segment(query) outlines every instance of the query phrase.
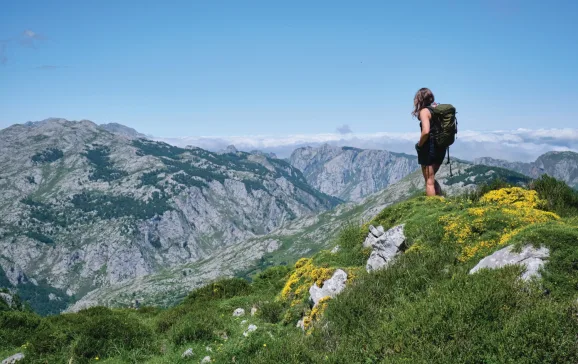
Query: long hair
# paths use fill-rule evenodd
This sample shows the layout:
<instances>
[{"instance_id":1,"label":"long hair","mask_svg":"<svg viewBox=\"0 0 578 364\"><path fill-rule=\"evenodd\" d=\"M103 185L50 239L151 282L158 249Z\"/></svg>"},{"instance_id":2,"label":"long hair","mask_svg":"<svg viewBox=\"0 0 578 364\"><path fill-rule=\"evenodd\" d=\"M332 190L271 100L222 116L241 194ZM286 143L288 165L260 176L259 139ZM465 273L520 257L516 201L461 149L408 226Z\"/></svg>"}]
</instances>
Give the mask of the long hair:
<instances>
[{"instance_id":1,"label":"long hair","mask_svg":"<svg viewBox=\"0 0 578 364\"><path fill-rule=\"evenodd\" d=\"M421 88L416 92L414 99L414 109L412 113L411 113L413 117L419 118L419 113L422 109L427 107L434 103L435 99L433 94L431 90L427 88Z\"/></svg>"}]
</instances>

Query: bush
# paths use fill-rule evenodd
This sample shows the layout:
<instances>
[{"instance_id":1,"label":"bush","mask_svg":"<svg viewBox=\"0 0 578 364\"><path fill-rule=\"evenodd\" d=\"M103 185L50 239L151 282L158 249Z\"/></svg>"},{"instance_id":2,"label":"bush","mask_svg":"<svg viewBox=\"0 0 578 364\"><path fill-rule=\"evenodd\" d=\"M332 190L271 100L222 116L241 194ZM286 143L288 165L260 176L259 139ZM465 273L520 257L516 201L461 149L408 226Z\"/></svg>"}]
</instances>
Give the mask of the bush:
<instances>
[{"instance_id":1,"label":"bush","mask_svg":"<svg viewBox=\"0 0 578 364\"><path fill-rule=\"evenodd\" d=\"M251 285L246 280L239 278L229 278L209 284L193 291L188 295L184 302L186 304L191 304L197 301L214 300L218 299L231 298L236 296L247 295L251 293Z\"/></svg>"},{"instance_id":2,"label":"bush","mask_svg":"<svg viewBox=\"0 0 578 364\"><path fill-rule=\"evenodd\" d=\"M556 179L547 175L543 175L531 184L531 188L537 191L540 198L546 201L548 209L556 213L561 216L574 216L578 215L578 191L572 189L564 182Z\"/></svg>"},{"instance_id":3,"label":"bush","mask_svg":"<svg viewBox=\"0 0 578 364\"><path fill-rule=\"evenodd\" d=\"M180 319L178 324L173 327L172 341L177 345L181 345L187 343L197 341L209 342L218 339L217 331L221 330L225 327L217 318L216 312L208 312L199 310L195 310Z\"/></svg>"},{"instance_id":4,"label":"bush","mask_svg":"<svg viewBox=\"0 0 578 364\"><path fill-rule=\"evenodd\" d=\"M11 346L21 346L28 340L39 326L41 322L41 318L37 315L33 313L16 311L2 311L0 314L0 348L7 348Z\"/></svg>"},{"instance_id":5,"label":"bush","mask_svg":"<svg viewBox=\"0 0 578 364\"><path fill-rule=\"evenodd\" d=\"M278 323L282 320L284 311L284 306L279 302L267 302L262 304L261 304L257 312L258 316L259 317L266 322L273 323L273 324Z\"/></svg>"}]
</instances>

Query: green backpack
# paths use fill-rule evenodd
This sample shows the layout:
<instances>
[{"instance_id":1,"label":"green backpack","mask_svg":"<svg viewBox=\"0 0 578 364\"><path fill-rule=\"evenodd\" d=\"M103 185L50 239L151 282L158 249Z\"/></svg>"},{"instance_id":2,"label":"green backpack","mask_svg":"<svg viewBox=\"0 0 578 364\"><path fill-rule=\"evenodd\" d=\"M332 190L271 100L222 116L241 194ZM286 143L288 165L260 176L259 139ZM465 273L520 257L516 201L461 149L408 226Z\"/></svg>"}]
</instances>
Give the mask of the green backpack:
<instances>
[{"instance_id":1,"label":"green backpack","mask_svg":"<svg viewBox=\"0 0 578 364\"><path fill-rule=\"evenodd\" d=\"M439 104L435 107L428 107L432 115L432 135L436 146L443 148L447 148L454 143L457 132L457 125L456 110L454 106L450 104Z\"/></svg>"}]
</instances>

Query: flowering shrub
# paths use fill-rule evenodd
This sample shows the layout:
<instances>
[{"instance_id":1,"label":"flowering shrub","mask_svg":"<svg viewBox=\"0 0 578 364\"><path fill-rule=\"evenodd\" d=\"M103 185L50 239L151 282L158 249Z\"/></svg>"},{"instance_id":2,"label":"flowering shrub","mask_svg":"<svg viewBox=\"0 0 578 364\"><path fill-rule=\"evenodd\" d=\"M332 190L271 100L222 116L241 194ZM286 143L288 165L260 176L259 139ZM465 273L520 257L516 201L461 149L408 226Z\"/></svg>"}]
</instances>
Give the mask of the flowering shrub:
<instances>
[{"instance_id":1,"label":"flowering shrub","mask_svg":"<svg viewBox=\"0 0 578 364\"><path fill-rule=\"evenodd\" d=\"M526 227L535 224L559 219L559 216L551 212L544 211L539 209L543 204L535 191L527 190L517 187L489 191L480 200L480 206L473 206L461 211L441 216L439 220L444 227L444 241L456 243L462 246L458 260L464 262L469 260L480 252L487 253L496 246L507 244L510 240Z\"/></svg>"},{"instance_id":2,"label":"flowering shrub","mask_svg":"<svg viewBox=\"0 0 578 364\"><path fill-rule=\"evenodd\" d=\"M324 281L330 279L333 274L334 270L333 268L315 267L311 258L302 258L295 263L295 270L289 278L284 287L281 293L282 300L292 300L291 305L295 305L303 301L309 291L310 286L315 283L320 287L322 287Z\"/></svg>"}]
</instances>

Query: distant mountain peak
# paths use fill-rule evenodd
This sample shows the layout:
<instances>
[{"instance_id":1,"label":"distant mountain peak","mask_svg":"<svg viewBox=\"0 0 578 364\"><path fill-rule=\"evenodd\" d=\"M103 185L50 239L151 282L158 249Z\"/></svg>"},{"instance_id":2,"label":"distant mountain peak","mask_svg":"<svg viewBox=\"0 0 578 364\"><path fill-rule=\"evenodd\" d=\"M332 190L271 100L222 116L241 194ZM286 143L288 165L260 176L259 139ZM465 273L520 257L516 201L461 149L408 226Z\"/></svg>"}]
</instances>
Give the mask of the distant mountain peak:
<instances>
[{"instance_id":1,"label":"distant mountain peak","mask_svg":"<svg viewBox=\"0 0 578 364\"><path fill-rule=\"evenodd\" d=\"M146 138L148 137L134 129L118 123L114 123L109 123L98 125L99 128L110 132L114 134L120 135L131 139Z\"/></svg>"}]
</instances>

